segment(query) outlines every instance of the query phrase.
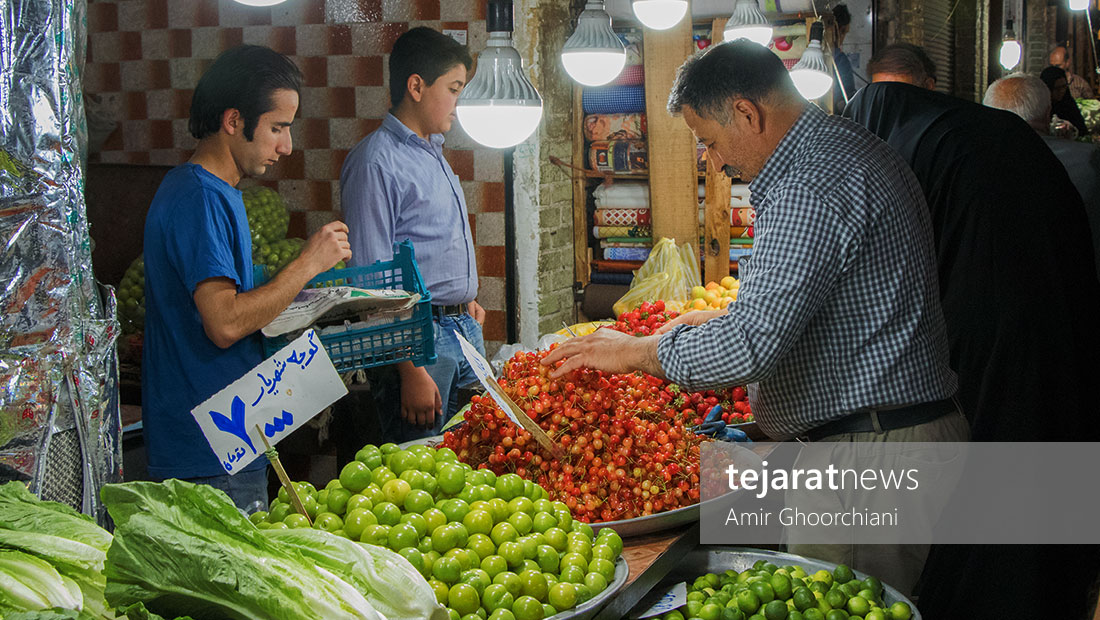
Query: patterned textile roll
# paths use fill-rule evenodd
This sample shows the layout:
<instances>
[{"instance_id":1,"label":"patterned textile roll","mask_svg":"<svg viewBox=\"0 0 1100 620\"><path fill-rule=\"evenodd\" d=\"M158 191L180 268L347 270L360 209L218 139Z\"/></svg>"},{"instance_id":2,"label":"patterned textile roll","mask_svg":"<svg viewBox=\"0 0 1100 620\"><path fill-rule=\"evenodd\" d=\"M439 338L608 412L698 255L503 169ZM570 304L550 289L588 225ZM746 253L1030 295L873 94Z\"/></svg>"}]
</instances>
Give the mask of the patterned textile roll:
<instances>
[{"instance_id":1,"label":"patterned textile roll","mask_svg":"<svg viewBox=\"0 0 1100 620\"><path fill-rule=\"evenodd\" d=\"M645 112L645 91L644 86L605 86L593 88L584 88L582 95L582 106L584 114L614 114L641 113Z\"/></svg>"},{"instance_id":2,"label":"patterned textile roll","mask_svg":"<svg viewBox=\"0 0 1100 620\"><path fill-rule=\"evenodd\" d=\"M646 260L651 252L651 248L608 248L603 251L605 260Z\"/></svg>"},{"instance_id":3,"label":"patterned textile roll","mask_svg":"<svg viewBox=\"0 0 1100 620\"><path fill-rule=\"evenodd\" d=\"M651 237L652 229L648 226L636 226L632 227L624 226L593 226L593 236L598 239L616 237Z\"/></svg>"},{"instance_id":4,"label":"patterned textile roll","mask_svg":"<svg viewBox=\"0 0 1100 620\"><path fill-rule=\"evenodd\" d=\"M651 215L649 209L612 208L610 209L596 209L594 213L594 221L597 226L647 226L651 225Z\"/></svg>"},{"instance_id":5,"label":"patterned textile roll","mask_svg":"<svg viewBox=\"0 0 1100 620\"><path fill-rule=\"evenodd\" d=\"M625 66L617 78L611 82L614 85L640 85L644 84L644 68L641 64Z\"/></svg>"},{"instance_id":6,"label":"patterned textile roll","mask_svg":"<svg viewBox=\"0 0 1100 620\"><path fill-rule=\"evenodd\" d=\"M751 208L740 208L736 209L731 209L731 226L753 226L755 221L755 209ZM738 237L743 235L734 235Z\"/></svg>"},{"instance_id":7,"label":"patterned textile roll","mask_svg":"<svg viewBox=\"0 0 1100 620\"><path fill-rule=\"evenodd\" d=\"M585 140L590 141L623 140L640 140L646 138L647 127L645 114L589 114L584 119L584 132Z\"/></svg>"},{"instance_id":8,"label":"patterned textile roll","mask_svg":"<svg viewBox=\"0 0 1100 620\"><path fill-rule=\"evenodd\" d=\"M731 241L743 237L749 238L754 237L754 228L751 226L746 227L736 226L730 226L730 233Z\"/></svg>"},{"instance_id":9,"label":"patterned textile roll","mask_svg":"<svg viewBox=\"0 0 1100 620\"><path fill-rule=\"evenodd\" d=\"M647 142L643 140L614 140L592 142L589 149L589 165L591 169L603 172L626 173L643 173L648 171L648 161Z\"/></svg>"}]
</instances>

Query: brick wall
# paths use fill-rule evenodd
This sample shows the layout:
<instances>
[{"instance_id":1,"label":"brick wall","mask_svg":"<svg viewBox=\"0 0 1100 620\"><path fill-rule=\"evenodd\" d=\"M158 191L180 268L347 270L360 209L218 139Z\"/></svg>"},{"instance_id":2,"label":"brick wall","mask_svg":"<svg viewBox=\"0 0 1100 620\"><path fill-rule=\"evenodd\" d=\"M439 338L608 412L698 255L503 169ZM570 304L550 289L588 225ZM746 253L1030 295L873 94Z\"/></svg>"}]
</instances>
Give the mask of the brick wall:
<instances>
[{"instance_id":1,"label":"brick wall","mask_svg":"<svg viewBox=\"0 0 1100 620\"><path fill-rule=\"evenodd\" d=\"M244 181L241 186L257 183L276 188L291 209L290 236L304 237L340 214L338 182L341 165L349 149L365 135L378 127L388 108L388 53L394 40L413 26L466 30L472 53L482 50L485 40L485 0L292 0L270 8L247 7L232 0L88 0L89 47L85 76L85 92L99 96L119 126L92 160L107 163L177 165L188 159L196 143L186 130L192 89L205 69L221 51L242 43L266 45L292 58L302 70L305 78L298 118L292 128L294 154L284 158L263 177ZM485 336L490 355L505 341L503 157L499 151L478 147L456 124L447 137L445 155L462 181L474 233L481 284L479 299L487 311Z\"/></svg>"}]
</instances>

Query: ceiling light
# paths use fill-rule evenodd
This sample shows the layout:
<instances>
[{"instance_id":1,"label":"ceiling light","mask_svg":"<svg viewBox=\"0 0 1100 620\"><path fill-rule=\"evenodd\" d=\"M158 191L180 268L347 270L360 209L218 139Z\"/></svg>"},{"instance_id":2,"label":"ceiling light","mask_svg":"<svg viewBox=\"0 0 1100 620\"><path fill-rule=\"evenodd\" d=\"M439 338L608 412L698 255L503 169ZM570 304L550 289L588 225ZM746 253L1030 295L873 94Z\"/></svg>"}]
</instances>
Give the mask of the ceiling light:
<instances>
[{"instance_id":1,"label":"ceiling light","mask_svg":"<svg viewBox=\"0 0 1100 620\"><path fill-rule=\"evenodd\" d=\"M616 78L622 70L626 60L625 48L622 42L612 29L610 17L604 9L604 1L587 1L584 11L580 14L575 31L566 42L562 52L562 61L569 75L576 81L585 86L598 86L606 84Z\"/></svg>"}]
</instances>

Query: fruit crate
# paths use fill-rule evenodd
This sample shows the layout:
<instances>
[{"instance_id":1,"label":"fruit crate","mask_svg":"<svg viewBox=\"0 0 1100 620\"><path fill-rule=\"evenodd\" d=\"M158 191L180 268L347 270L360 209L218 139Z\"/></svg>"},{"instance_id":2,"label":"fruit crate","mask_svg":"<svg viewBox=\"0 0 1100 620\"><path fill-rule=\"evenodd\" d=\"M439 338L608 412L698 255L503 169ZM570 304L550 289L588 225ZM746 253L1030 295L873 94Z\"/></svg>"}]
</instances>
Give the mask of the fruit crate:
<instances>
[{"instance_id":1,"label":"fruit crate","mask_svg":"<svg viewBox=\"0 0 1100 620\"><path fill-rule=\"evenodd\" d=\"M388 261L378 261L369 266L347 268L327 271L318 275L307 284L307 288L345 285L368 289L397 289L418 293L421 297L414 307L412 317L383 325L322 335L320 339L336 369L341 373L407 361L411 361L418 366L435 363L436 359L430 293L426 288L415 259L413 247L409 240L394 245L394 258ZM288 338L282 336L264 339L264 355L269 357L290 342ZM255 266L255 280L257 287L267 279L264 266Z\"/></svg>"}]
</instances>

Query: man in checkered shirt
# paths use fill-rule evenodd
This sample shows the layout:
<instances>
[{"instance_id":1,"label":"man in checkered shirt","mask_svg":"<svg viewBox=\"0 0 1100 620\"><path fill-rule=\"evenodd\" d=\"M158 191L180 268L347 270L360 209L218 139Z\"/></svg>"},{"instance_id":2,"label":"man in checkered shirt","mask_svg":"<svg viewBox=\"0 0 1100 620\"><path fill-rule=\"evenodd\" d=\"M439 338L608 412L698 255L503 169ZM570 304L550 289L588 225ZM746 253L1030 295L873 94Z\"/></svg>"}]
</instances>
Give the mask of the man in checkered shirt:
<instances>
[{"instance_id":1,"label":"man in checkered shirt","mask_svg":"<svg viewBox=\"0 0 1100 620\"><path fill-rule=\"evenodd\" d=\"M754 252L742 277L738 300L723 311L689 313L672 322L660 335L638 338L606 329L565 343L545 358L545 364L567 359L551 376L561 376L582 366L613 372L645 371L697 391L747 384L756 422L771 438L854 441L966 441L968 425L954 400L958 380L950 368L929 217L920 186L905 162L881 140L848 120L826 114L800 97L781 61L767 49L745 40L719 45L687 61L679 71L669 102L669 112L680 114L719 166L752 182L750 188L756 213ZM884 563L910 567L893 580L905 592L919 574L924 554L907 552L908 562L897 556Z\"/></svg>"}]
</instances>

